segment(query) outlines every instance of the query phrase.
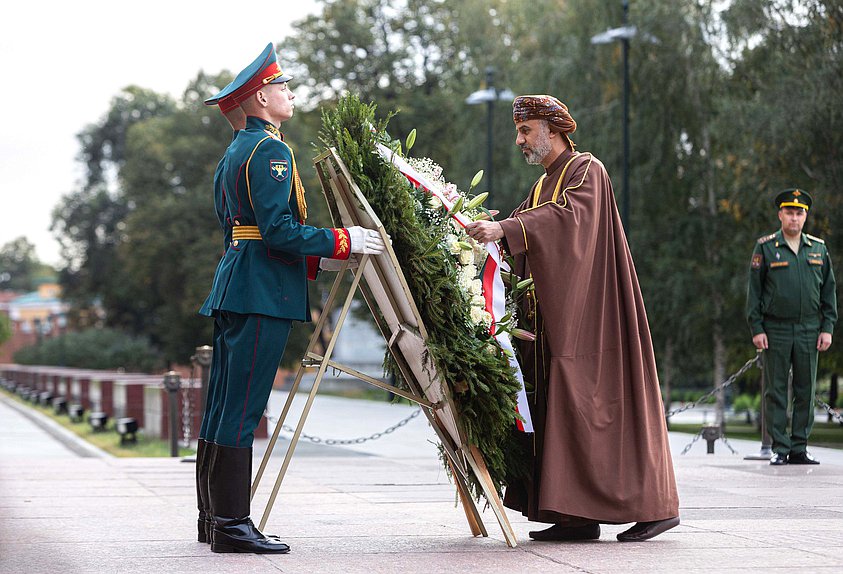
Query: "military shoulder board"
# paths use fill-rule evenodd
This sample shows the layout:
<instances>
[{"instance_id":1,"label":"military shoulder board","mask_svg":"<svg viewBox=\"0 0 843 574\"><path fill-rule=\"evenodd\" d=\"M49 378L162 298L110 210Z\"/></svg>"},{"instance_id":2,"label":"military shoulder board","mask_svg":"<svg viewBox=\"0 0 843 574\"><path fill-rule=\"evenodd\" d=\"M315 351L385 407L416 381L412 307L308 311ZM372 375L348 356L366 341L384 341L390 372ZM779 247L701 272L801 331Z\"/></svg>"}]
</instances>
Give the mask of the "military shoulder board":
<instances>
[{"instance_id":1,"label":"military shoulder board","mask_svg":"<svg viewBox=\"0 0 843 574\"><path fill-rule=\"evenodd\" d=\"M775 238L776 234L774 233L769 235L761 237L757 240L758 244L763 244Z\"/></svg>"},{"instance_id":2,"label":"military shoulder board","mask_svg":"<svg viewBox=\"0 0 843 574\"><path fill-rule=\"evenodd\" d=\"M809 234L806 234L806 237L813 241L817 242L821 244L825 244L825 242L824 240L817 237L813 236Z\"/></svg>"}]
</instances>

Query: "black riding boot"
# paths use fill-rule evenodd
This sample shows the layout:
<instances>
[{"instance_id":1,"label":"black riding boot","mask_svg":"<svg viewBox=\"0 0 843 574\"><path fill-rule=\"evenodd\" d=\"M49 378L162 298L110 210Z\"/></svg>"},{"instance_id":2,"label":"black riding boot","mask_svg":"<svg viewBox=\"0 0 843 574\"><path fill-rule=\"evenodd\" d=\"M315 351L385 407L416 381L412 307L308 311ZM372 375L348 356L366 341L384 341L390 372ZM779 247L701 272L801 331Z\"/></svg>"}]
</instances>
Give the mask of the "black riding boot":
<instances>
[{"instance_id":1,"label":"black riding boot","mask_svg":"<svg viewBox=\"0 0 843 574\"><path fill-rule=\"evenodd\" d=\"M250 496L252 449L231 447L216 445L216 451L209 475L210 506L213 511L214 524L211 551L220 553L231 552L284 554L290 551L289 546L272 537L265 536L255 527L250 518Z\"/></svg>"},{"instance_id":2,"label":"black riding boot","mask_svg":"<svg viewBox=\"0 0 843 574\"><path fill-rule=\"evenodd\" d=\"M197 496L198 518L197 526L198 530L197 541L204 543L211 543L212 515L208 493L208 472L213 453L214 444L206 442L204 439L199 439L197 448L196 459L196 484Z\"/></svg>"}]
</instances>

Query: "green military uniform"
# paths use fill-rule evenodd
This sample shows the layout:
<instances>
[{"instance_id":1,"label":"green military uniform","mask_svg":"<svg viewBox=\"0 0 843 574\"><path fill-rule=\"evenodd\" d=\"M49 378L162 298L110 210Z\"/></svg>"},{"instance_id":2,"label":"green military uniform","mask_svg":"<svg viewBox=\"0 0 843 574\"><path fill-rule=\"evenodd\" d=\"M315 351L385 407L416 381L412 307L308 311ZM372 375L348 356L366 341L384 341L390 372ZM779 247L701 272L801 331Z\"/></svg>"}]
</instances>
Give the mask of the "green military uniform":
<instances>
[{"instance_id":1,"label":"green military uniform","mask_svg":"<svg viewBox=\"0 0 843 574\"><path fill-rule=\"evenodd\" d=\"M306 201L292 150L284 141L278 127L268 120L249 116L245 128L237 132L216 170L214 181L215 210L223 233L225 251L215 273L213 286L199 313L215 318L214 343L207 404L203 416L197 459L198 541L210 542L213 552L251 552L280 554L290 551L287 545L258 531L249 518L253 433L265 408L293 321L309 321L307 279L315 277L320 257L347 259L352 249L348 230L306 226ZM229 110L264 89L271 93L268 85L292 79L281 71L272 43L226 87L205 103Z\"/></svg>"},{"instance_id":2,"label":"green military uniform","mask_svg":"<svg viewBox=\"0 0 843 574\"><path fill-rule=\"evenodd\" d=\"M296 193L298 177L292 152L273 125L259 118L248 117L246 128L239 132L226 152L215 186L219 189L217 210L224 233L232 237L216 272L211 291L200 312L216 318L215 359L219 355L211 374L212 397L206 411L203 438L207 441L234 447L252 446L253 434L264 408L293 320L309 320L307 289L308 265L307 256L348 258L350 246L346 230L318 228L303 224L303 194ZM311 273L319 260L312 260Z\"/></svg>"},{"instance_id":3,"label":"green military uniform","mask_svg":"<svg viewBox=\"0 0 843 574\"><path fill-rule=\"evenodd\" d=\"M781 229L775 233L762 237L757 241L751 259L747 301L747 317L753 337L765 332L769 343L764 360L765 387L764 398L767 431L772 438L774 453L783 456L805 453L813 422L813 409L818 354L817 343L820 332L832 334L837 318L835 280L831 260L823 240L802 232L797 253L790 248ZM800 207L807 210L812 202L809 195L798 190L788 190L776 198L778 207ZM793 406L790 435L787 431L787 415L788 373L793 368Z\"/></svg>"}]
</instances>

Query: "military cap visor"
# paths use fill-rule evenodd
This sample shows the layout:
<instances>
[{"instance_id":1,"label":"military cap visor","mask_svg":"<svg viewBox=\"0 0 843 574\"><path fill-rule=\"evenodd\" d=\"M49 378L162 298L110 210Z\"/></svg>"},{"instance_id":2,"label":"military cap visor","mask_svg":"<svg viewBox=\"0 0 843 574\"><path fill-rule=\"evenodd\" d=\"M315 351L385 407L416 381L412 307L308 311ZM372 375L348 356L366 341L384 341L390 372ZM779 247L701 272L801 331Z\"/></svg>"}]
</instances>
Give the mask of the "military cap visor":
<instances>
[{"instance_id":1,"label":"military cap visor","mask_svg":"<svg viewBox=\"0 0 843 574\"><path fill-rule=\"evenodd\" d=\"M788 189L778 194L775 199L775 203L778 209L789 207L801 208L807 211L809 210L812 204L812 198L807 192L797 189Z\"/></svg>"},{"instance_id":2,"label":"military cap visor","mask_svg":"<svg viewBox=\"0 0 843 574\"><path fill-rule=\"evenodd\" d=\"M269 43L260 55L237 75L235 79L214 96L205 100L205 105L213 105L225 103L229 105L229 109L239 104L264 85L272 83L285 83L293 78L283 73L278 62L273 44Z\"/></svg>"}]
</instances>

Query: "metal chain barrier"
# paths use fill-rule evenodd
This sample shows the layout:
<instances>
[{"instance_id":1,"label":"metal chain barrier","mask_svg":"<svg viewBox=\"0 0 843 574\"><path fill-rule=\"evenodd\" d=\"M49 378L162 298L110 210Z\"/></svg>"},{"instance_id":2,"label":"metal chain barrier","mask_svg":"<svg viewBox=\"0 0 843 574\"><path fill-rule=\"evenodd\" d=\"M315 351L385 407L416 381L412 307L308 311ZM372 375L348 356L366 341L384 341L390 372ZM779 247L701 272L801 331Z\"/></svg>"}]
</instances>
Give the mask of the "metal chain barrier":
<instances>
[{"instance_id":1,"label":"metal chain barrier","mask_svg":"<svg viewBox=\"0 0 843 574\"><path fill-rule=\"evenodd\" d=\"M665 416L668 418L685 411L693 408L713 397L715 394L731 385L753 365L759 361L761 356L761 351L757 351L756 356L747 361L741 368L722 383L698 399L679 408L669 411Z\"/></svg>"},{"instance_id":2,"label":"metal chain barrier","mask_svg":"<svg viewBox=\"0 0 843 574\"><path fill-rule=\"evenodd\" d=\"M730 450L732 454L738 454L738 453L731 445L724 434L723 433L720 437L720 438L729 449Z\"/></svg>"},{"instance_id":3,"label":"metal chain barrier","mask_svg":"<svg viewBox=\"0 0 843 574\"><path fill-rule=\"evenodd\" d=\"M404 426L421 413L420 407L411 414L397 423L380 432L375 433L366 437L362 437L351 439L326 439L319 437L305 434L303 431L299 437L316 444L323 444L333 446L339 446L357 444L362 444L369 441L376 440ZM267 420L274 425L278 423L278 418L265 413ZM287 425L282 425L281 429L289 433L294 433L295 429Z\"/></svg>"},{"instance_id":4,"label":"metal chain barrier","mask_svg":"<svg viewBox=\"0 0 843 574\"><path fill-rule=\"evenodd\" d=\"M821 407L827 411L834 421L843 426L843 416L839 413L830 405L825 402L821 399L818 393L815 396L816 401Z\"/></svg>"},{"instance_id":5,"label":"metal chain barrier","mask_svg":"<svg viewBox=\"0 0 843 574\"><path fill-rule=\"evenodd\" d=\"M741 368L719 385L698 399L679 408L669 411L665 416L669 418L677 414L693 408L713 397L717 393L726 388L732 384L753 365L760 360L762 352L757 349L756 356L748 360ZM694 437L690 443L684 447L680 454L685 455L706 431L704 426ZM721 428L718 438L728 447L732 454L738 454L728 441ZM711 441L708 448L713 448ZM709 440L714 440L707 437L705 437ZM713 453L713 450L708 451Z\"/></svg>"},{"instance_id":6,"label":"metal chain barrier","mask_svg":"<svg viewBox=\"0 0 843 574\"><path fill-rule=\"evenodd\" d=\"M691 442L687 445L683 449L680 454L685 455L699 439L702 435L702 430L700 430L693 438Z\"/></svg>"}]
</instances>

